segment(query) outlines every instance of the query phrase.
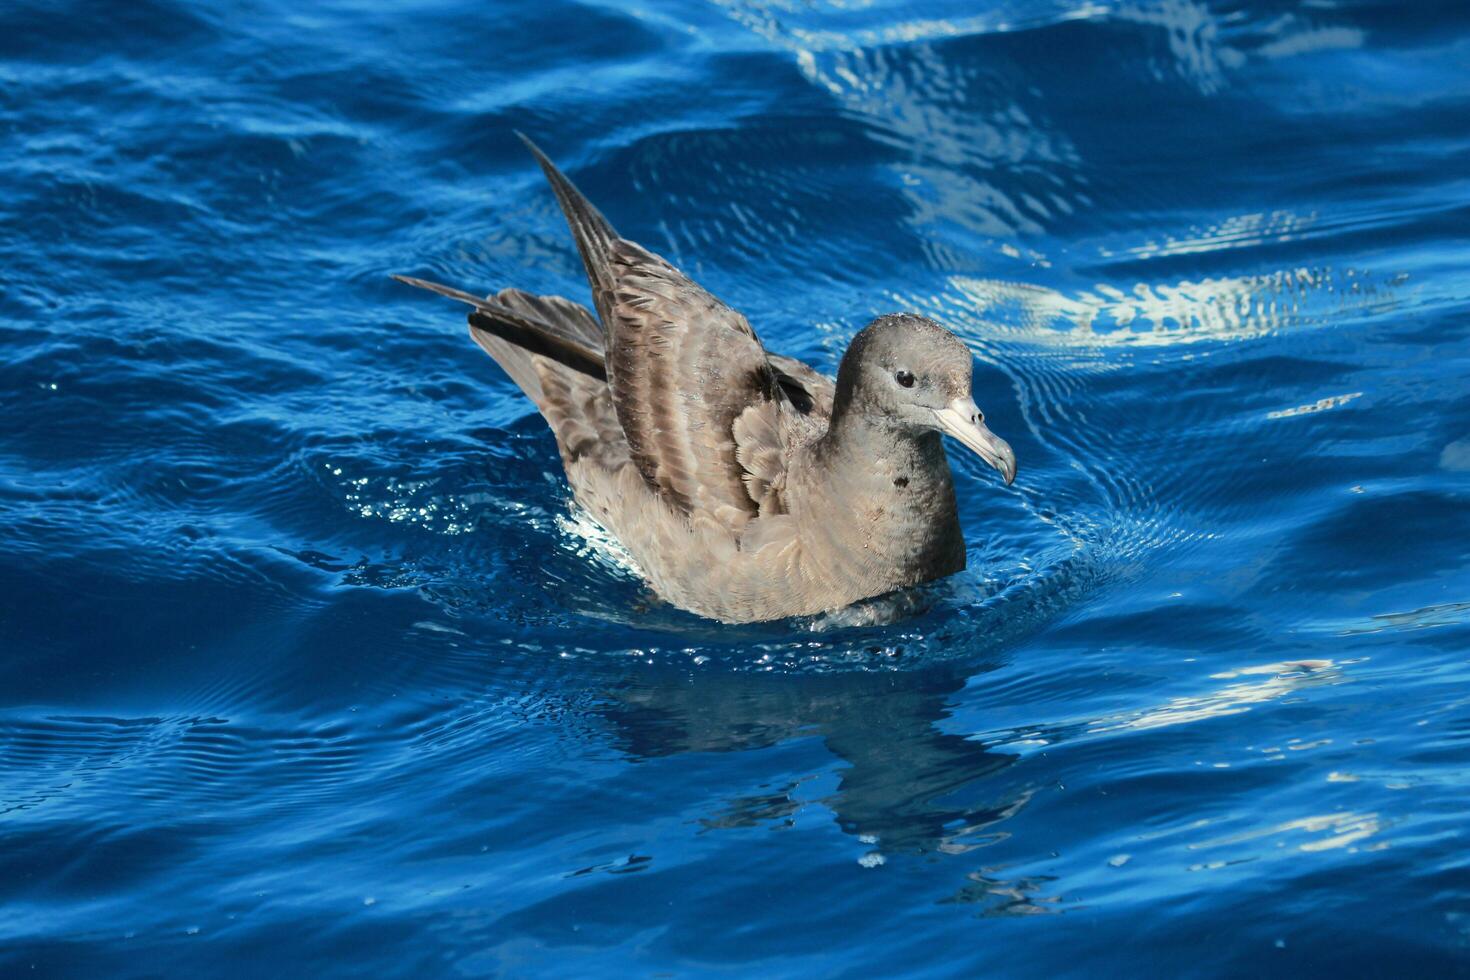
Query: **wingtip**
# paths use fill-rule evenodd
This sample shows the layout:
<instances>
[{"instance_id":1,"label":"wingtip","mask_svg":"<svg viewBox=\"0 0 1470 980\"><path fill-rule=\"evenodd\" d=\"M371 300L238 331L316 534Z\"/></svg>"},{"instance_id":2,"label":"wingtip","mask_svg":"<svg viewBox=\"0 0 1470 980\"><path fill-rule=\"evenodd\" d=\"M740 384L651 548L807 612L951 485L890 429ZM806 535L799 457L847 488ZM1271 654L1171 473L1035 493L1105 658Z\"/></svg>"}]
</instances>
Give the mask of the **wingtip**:
<instances>
[{"instance_id":1,"label":"wingtip","mask_svg":"<svg viewBox=\"0 0 1470 980\"><path fill-rule=\"evenodd\" d=\"M551 166L551 161L533 140L522 131L518 130L513 130L515 135L531 153L543 167Z\"/></svg>"},{"instance_id":2,"label":"wingtip","mask_svg":"<svg viewBox=\"0 0 1470 980\"><path fill-rule=\"evenodd\" d=\"M594 292L609 285L605 269L607 245L618 236L606 219L533 141L522 132L515 130L516 135L533 155L555 195L575 239L590 281L594 284Z\"/></svg>"},{"instance_id":3,"label":"wingtip","mask_svg":"<svg viewBox=\"0 0 1470 980\"><path fill-rule=\"evenodd\" d=\"M390 273L389 277L396 281L411 287L442 293L445 288L426 280L411 276L400 274Z\"/></svg>"},{"instance_id":4,"label":"wingtip","mask_svg":"<svg viewBox=\"0 0 1470 980\"><path fill-rule=\"evenodd\" d=\"M393 279L415 288L423 289L441 296L461 302L477 308L494 310L494 306L489 306L486 300L460 289L411 276L396 274L389 274Z\"/></svg>"}]
</instances>

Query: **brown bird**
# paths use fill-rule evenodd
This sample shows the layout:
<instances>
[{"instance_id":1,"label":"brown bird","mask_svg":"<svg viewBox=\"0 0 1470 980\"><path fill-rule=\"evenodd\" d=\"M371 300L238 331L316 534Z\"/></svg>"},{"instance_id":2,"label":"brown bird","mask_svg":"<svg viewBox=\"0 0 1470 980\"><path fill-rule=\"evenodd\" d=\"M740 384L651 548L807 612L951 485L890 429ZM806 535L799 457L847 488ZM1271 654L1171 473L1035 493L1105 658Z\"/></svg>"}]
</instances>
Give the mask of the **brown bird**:
<instances>
[{"instance_id":1,"label":"brown bird","mask_svg":"<svg viewBox=\"0 0 1470 980\"><path fill-rule=\"evenodd\" d=\"M676 606L724 622L751 622L833 611L856 601L956 573L965 567L965 550L942 433L951 435L1013 481L1017 464L1010 446L987 429L971 395L971 352L956 336L929 318L905 312L878 317L855 336L841 361L835 382L798 360L767 352L745 319L657 255L617 235L609 223L535 145L523 137L552 186L585 265L597 316L575 301L508 288L486 298L404 275L395 279L470 304L470 334L535 404L555 436L575 501L627 548L655 592Z\"/></svg>"}]
</instances>

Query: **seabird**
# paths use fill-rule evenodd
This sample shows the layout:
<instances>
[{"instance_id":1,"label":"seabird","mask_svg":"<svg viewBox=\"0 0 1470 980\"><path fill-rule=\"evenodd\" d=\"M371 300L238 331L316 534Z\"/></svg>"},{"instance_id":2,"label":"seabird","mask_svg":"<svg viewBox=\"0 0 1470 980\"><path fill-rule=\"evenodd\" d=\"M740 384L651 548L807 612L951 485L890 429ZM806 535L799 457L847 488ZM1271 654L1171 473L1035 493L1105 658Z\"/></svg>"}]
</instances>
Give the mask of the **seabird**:
<instances>
[{"instance_id":1,"label":"seabird","mask_svg":"<svg viewBox=\"0 0 1470 980\"><path fill-rule=\"evenodd\" d=\"M677 607L723 622L752 622L831 612L854 602L953 574L966 565L953 481L940 434L950 435L1013 481L1017 462L1009 445L988 430L971 394L972 355L961 340L930 318L907 312L879 316L855 336L841 360L835 382L798 360L766 351L746 319L657 255L617 234L606 219L529 139L523 138L555 192L585 266L597 316L573 301L507 288L485 297L408 276L394 278L470 305L469 333L533 402L553 432L576 503L627 547L655 592Z\"/></svg>"}]
</instances>

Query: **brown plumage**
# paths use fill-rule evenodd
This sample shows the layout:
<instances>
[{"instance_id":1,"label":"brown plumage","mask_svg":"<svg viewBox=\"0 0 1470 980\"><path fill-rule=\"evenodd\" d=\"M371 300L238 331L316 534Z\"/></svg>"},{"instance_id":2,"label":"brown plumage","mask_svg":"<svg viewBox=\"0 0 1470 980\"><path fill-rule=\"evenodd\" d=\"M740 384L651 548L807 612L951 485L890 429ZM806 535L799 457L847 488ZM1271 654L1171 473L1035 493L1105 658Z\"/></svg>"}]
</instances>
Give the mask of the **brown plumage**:
<instances>
[{"instance_id":1,"label":"brown plumage","mask_svg":"<svg viewBox=\"0 0 1470 980\"><path fill-rule=\"evenodd\" d=\"M573 301L507 289L486 298L410 277L394 277L471 305L470 333L538 407L555 436L576 501L626 546L655 590L673 604L724 622L755 621L830 611L867 597L954 573L965 565L952 481L939 432L953 434L1012 479L1016 463L1008 446L987 431L970 397L971 355L958 338L931 320L908 313L880 317L858 334L843 359L836 383L795 359L767 353L745 319L660 257L617 235L608 222L535 146L526 140L557 196L586 269L597 317Z\"/></svg>"}]
</instances>

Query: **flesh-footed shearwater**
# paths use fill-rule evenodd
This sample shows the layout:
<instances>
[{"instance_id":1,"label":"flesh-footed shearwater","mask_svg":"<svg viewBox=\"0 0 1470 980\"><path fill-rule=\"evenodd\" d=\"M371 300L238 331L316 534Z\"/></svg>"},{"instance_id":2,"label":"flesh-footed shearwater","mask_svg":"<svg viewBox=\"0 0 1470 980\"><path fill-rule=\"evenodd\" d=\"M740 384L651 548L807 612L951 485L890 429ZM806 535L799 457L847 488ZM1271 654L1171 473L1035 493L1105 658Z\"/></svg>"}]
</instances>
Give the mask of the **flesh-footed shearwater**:
<instances>
[{"instance_id":1,"label":"flesh-footed shearwater","mask_svg":"<svg viewBox=\"0 0 1470 980\"><path fill-rule=\"evenodd\" d=\"M486 298L404 275L393 278L469 304L469 333L535 404L554 434L575 501L625 546L656 593L676 606L722 622L751 622L828 612L874 596L953 574L965 568L966 554L942 433L951 435L1013 481L1017 463L1009 445L988 430L971 394L972 356L962 341L930 318L910 313L880 315L855 336L840 362L835 382L798 360L767 352L744 318L657 255L618 235L605 218L529 139L523 137L555 192L583 260L597 316L575 301L507 288Z\"/></svg>"}]
</instances>

